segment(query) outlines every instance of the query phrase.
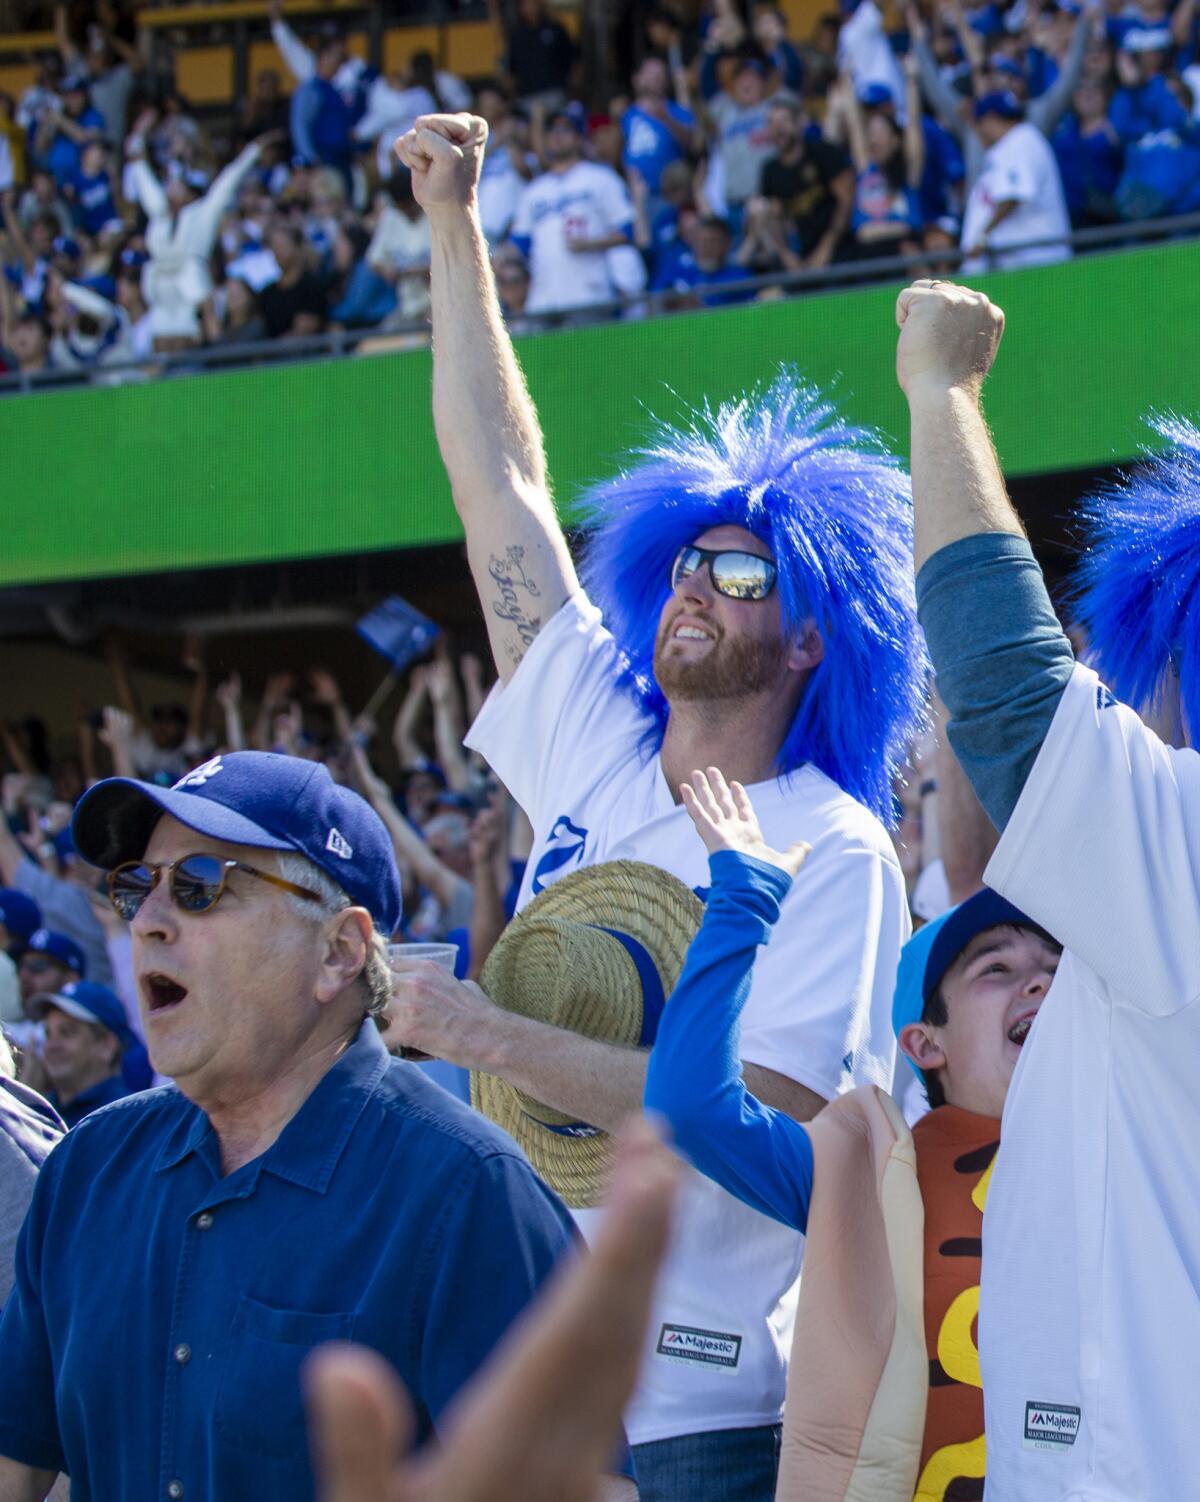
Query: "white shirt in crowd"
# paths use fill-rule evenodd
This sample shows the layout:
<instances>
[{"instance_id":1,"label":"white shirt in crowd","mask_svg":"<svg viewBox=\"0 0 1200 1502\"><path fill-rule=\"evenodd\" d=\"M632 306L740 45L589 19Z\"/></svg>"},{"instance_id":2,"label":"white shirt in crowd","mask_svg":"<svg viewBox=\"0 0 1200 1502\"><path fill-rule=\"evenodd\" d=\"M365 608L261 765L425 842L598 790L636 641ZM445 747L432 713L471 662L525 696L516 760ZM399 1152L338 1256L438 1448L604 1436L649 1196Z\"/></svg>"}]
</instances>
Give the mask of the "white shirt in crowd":
<instances>
[{"instance_id":1,"label":"white shirt in crowd","mask_svg":"<svg viewBox=\"0 0 1200 1502\"><path fill-rule=\"evenodd\" d=\"M527 313L570 310L603 304L614 296L604 251L578 252L567 248L571 239L596 239L631 230L635 214L625 185L613 168L581 160L562 173L544 172L521 192L512 228L513 237L529 242L530 285L526 309Z\"/></svg>"},{"instance_id":2,"label":"white shirt in crowd","mask_svg":"<svg viewBox=\"0 0 1200 1502\"><path fill-rule=\"evenodd\" d=\"M1028 1037L1009 1089L985 1219L979 1333L987 1435L988 1502L1142 1502L1200 1497L1200 1448L1196 1446L1194 1412L1200 1385L1200 1225L1196 1145L1200 1138L1200 901L1196 853L1200 848L1200 755L1168 748L1086 668L1077 665L985 880L1066 946L1057 976Z\"/></svg>"},{"instance_id":3,"label":"white shirt in crowd","mask_svg":"<svg viewBox=\"0 0 1200 1502\"><path fill-rule=\"evenodd\" d=\"M874 0L861 0L838 33L838 61L840 70L850 73L856 90L860 93L870 85L877 84L887 87L891 93L900 119L905 118L906 90L904 80L889 39L881 10Z\"/></svg>"},{"instance_id":4,"label":"white shirt in crowd","mask_svg":"<svg viewBox=\"0 0 1200 1502\"><path fill-rule=\"evenodd\" d=\"M980 173L971 189L965 206L961 244L965 250L978 246L998 204L1014 199L1019 206L985 237L989 247L997 251L1010 246L1061 237L1062 243L998 254L991 258L973 258L963 263L962 275L980 274L992 265L1003 269L1056 262L1071 258L1070 225L1059 168L1052 147L1037 127L1022 120L985 152Z\"/></svg>"},{"instance_id":5,"label":"white shirt in crowd","mask_svg":"<svg viewBox=\"0 0 1200 1502\"><path fill-rule=\"evenodd\" d=\"M742 1023L741 1057L796 1081L827 1098L863 1083L891 1086L895 1053L890 1004L899 950L910 929L903 882L890 841L874 817L820 773L808 767L782 783L774 779L749 789L767 840L778 849L805 838L814 848L792 887L770 946L760 953ZM659 756L645 754L646 719L617 682L618 652L595 607L578 594L542 629L510 683L493 691L468 737L525 809L535 836L518 907L559 876L584 866L620 858L648 861L703 891L708 885L707 855L689 817L667 787ZM687 1173L670 1248L659 1282L638 1393L625 1420L634 1444L685 1434L775 1424L781 1417L803 1244L801 1235L753 1211L695 1172ZM732 1358L726 1366L664 1354L664 1336L674 1326L720 1336ZM597 1211L578 1215L585 1236L592 1231Z\"/></svg>"},{"instance_id":6,"label":"white shirt in crowd","mask_svg":"<svg viewBox=\"0 0 1200 1502\"><path fill-rule=\"evenodd\" d=\"M527 180L520 175L513 160L512 150L506 143L494 146L489 143L482 166L477 192L479 214L485 236L490 244L498 243L506 237L512 224L520 197Z\"/></svg>"},{"instance_id":7,"label":"white shirt in crowd","mask_svg":"<svg viewBox=\"0 0 1200 1502\"><path fill-rule=\"evenodd\" d=\"M143 270L142 293L149 308L154 334L163 337L197 337L200 331L197 310L212 289L209 260L222 218L232 205L243 182L260 158L260 148L253 143L221 171L203 197L193 201L173 216L165 191L142 157L129 164L138 199L148 218L146 244L151 258Z\"/></svg>"},{"instance_id":8,"label":"white shirt in crowd","mask_svg":"<svg viewBox=\"0 0 1200 1502\"><path fill-rule=\"evenodd\" d=\"M6 136L0 133L0 193L6 192L14 186L14 167L9 143Z\"/></svg>"},{"instance_id":9,"label":"white shirt in crowd","mask_svg":"<svg viewBox=\"0 0 1200 1502\"><path fill-rule=\"evenodd\" d=\"M427 273L430 261L431 248L429 225L423 212L411 219L394 205L388 204L382 209L366 255L367 264L374 269L385 269L426 273L420 276L401 276L396 285L398 301L397 312L403 320L423 318L431 307Z\"/></svg>"},{"instance_id":10,"label":"white shirt in crowd","mask_svg":"<svg viewBox=\"0 0 1200 1502\"><path fill-rule=\"evenodd\" d=\"M372 80L368 93L365 112L354 128L353 135L359 140L376 142L377 165L381 179L385 181L390 178L396 164L394 142L412 127L419 116L438 111L438 103L425 87L397 87L382 76ZM470 88L454 75L437 71L435 78L444 108L450 112L469 110L473 99Z\"/></svg>"}]
</instances>

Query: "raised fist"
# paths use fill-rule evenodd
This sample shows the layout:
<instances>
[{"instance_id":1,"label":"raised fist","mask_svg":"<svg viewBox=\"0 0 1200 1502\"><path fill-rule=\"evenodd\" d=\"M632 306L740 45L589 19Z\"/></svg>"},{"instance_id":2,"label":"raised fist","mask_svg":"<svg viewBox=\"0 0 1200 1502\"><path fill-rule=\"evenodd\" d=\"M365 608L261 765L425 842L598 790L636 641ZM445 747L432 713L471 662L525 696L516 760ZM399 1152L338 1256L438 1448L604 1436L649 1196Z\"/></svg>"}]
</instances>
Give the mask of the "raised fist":
<instances>
[{"instance_id":1,"label":"raised fist","mask_svg":"<svg viewBox=\"0 0 1200 1502\"><path fill-rule=\"evenodd\" d=\"M945 281L917 281L899 295L896 312L900 333L897 352L897 378L910 400L924 391L944 392L956 387L977 392L993 364L1004 328L1004 315L984 294Z\"/></svg>"},{"instance_id":2,"label":"raised fist","mask_svg":"<svg viewBox=\"0 0 1200 1502\"><path fill-rule=\"evenodd\" d=\"M479 117L463 113L426 115L418 118L412 128L395 143L395 150L401 162L411 170L415 198L428 213L444 207L466 207L473 203L482 164L488 131L487 123Z\"/></svg>"}]
</instances>

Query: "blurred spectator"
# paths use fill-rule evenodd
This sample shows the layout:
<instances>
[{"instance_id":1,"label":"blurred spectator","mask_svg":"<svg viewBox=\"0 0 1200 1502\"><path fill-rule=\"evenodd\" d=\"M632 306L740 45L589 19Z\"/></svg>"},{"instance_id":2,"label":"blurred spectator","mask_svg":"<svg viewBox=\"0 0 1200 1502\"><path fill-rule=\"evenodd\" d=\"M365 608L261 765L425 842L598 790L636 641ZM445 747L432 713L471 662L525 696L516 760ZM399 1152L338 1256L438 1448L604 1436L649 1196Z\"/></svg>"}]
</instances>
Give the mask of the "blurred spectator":
<instances>
[{"instance_id":1,"label":"blurred spectator","mask_svg":"<svg viewBox=\"0 0 1200 1502\"><path fill-rule=\"evenodd\" d=\"M582 129L575 115L560 110L549 117L543 152L548 170L522 190L511 235L531 266L528 312L579 311L611 300L612 291L605 251L630 240L634 213L625 185L614 171L584 159Z\"/></svg>"},{"instance_id":2,"label":"blurred spectator","mask_svg":"<svg viewBox=\"0 0 1200 1502\"><path fill-rule=\"evenodd\" d=\"M204 306L204 323L206 340L211 344L230 345L259 343L267 338L266 326L260 310L258 296L247 283L237 278L230 278L225 281Z\"/></svg>"},{"instance_id":3,"label":"blurred spectator","mask_svg":"<svg viewBox=\"0 0 1200 1502\"><path fill-rule=\"evenodd\" d=\"M0 948L10 958L17 959L24 951L33 933L43 926L41 910L35 901L17 888L4 886L0 891Z\"/></svg>"},{"instance_id":4,"label":"blurred spectator","mask_svg":"<svg viewBox=\"0 0 1200 1502\"><path fill-rule=\"evenodd\" d=\"M776 153L762 166L761 196L780 204L787 234L796 240L796 249L808 268L826 267L837 254L849 228L855 204L855 179L853 167L844 149L818 137L810 138L807 131L807 117L801 105L781 100L771 107L767 120L769 136Z\"/></svg>"},{"instance_id":5,"label":"blurred spectator","mask_svg":"<svg viewBox=\"0 0 1200 1502\"><path fill-rule=\"evenodd\" d=\"M236 197L242 182L259 161L266 138L261 138L243 150L202 194L202 182L194 176L170 178L165 191L145 160L144 131L136 130L128 145L135 188L148 219L146 242L150 257L143 274L143 291L149 307L155 350L183 349L200 341L199 309L212 289L209 260L222 217Z\"/></svg>"},{"instance_id":6,"label":"blurred spectator","mask_svg":"<svg viewBox=\"0 0 1200 1502\"><path fill-rule=\"evenodd\" d=\"M471 91L455 75L435 69L431 53L421 51L414 54L406 68L389 79L377 78L369 86L365 110L353 128L356 141L376 143L376 164L380 180L387 181L396 166L393 148L395 140L412 126L418 117L426 113L463 110L471 105Z\"/></svg>"},{"instance_id":7,"label":"blurred spectator","mask_svg":"<svg viewBox=\"0 0 1200 1502\"><path fill-rule=\"evenodd\" d=\"M238 122L240 143L244 145L262 135L288 130L290 118L289 102L282 92L280 75L276 69L263 69L255 77L251 92L241 105Z\"/></svg>"},{"instance_id":8,"label":"blurred spectator","mask_svg":"<svg viewBox=\"0 0 1200 1502\"><path fill-rule=\"evenodd\" d=\"M0 91L0 193L8 192L18 184L23 185L27 177L26 148L27 142L26 133L16 122L14 101L10 94Z\"/></svg>"},{"instance_id":9,"label":"blurred spectator","mask_svg":"<svg viewBox=\"0 0 1200 1502\"><path fill-rule=\"evenodd\" d=\"M1119 216L1114 197L1122 171L1123 147L1108 113L1108 97L1105 84L1085 79L1072 95L1072 107L1060 122L1051 139L1062 177L1065 198L1072 223L1081 226L1111 223Z\"/></svg>"},{"instance_id":10,"label":"blurred spectator","mask_svg":"<svg viewBox=\"0 0 1200 1502\"><path fill-rule=\"evenodd\" d=\"M634 101L620 119L624 143L624 163L629 170L638 172L646 183L653 204L659 195L663 170L672 162L686 160L696 147L696 122L693 112L670 100L670 78L666 63L652 55L645 59L634 76Z\"/></svg>"},{"instance_id":11,"label":"blurred spectator","mask_svg":"<svg viewBox=\"0 0 1200 1502\"><path fill-rule=\"evenodd\" d=\"M837 58L839 73L850 77L855 93L860 96L870 89L884 89L896 103L904 98L904 81L885 29L882 12L874 0L861 0L852 8L839 33Z\"/></svg>"},{"instance_id":12,"label":"blurred spectator","mask_svg":"<svg viewBox=\"0 0 1200 1502\"><path fill-rule=\"evenodd\" d=\"M117 272L117 303L124 312L128 328L125 350L130 359L140 361L149 359L153 353L153 334L149 309L142 292L142 278L140 265L121 265Z\"/></svg>"},{"instance_id":13,"label":"blurred spectator","mask_svg":"<svg viewBox=\"0 0 1200 1502\"><path fill-rule=\"evenodd\" d=\"M0 1308L9 1299L14 1279L14 1261L17 1236L28 1209L37 1175L50 1151L63 1136L63 1124L45 1100L34 1091L14 1082L9 1047L0 1034Z\"/></svg>"},{"instance_id":14,"label":"blurred spectator","mask_svg":"<svg viewBox=\"0 0 1200 1502\"><path fill-rule=\"evenodd\" d=\"M530 281L528 268L520 254L497 256L494 267L498 296L507 327L514 336L530 331L536 324L525 316L529 292Z\"/></svg>"},{"instance_id":15,"label":"blurred spectator","mask_svg":"<svg viewBox=\"0 0 1200 1502\"><path fill-rule=\"evenodd\" d=\"M291 100L290 121L293 148L300 161L306 165L321 164L329 166L343 174L349 184L349 173L354 151L353 130L355 122L354 111L333 82L345 59L344 43L339 35L325 35L318 49L312 74L298 83Z\"/></svg>"},{"instance_id":16,"label":"blurred spectator","mask_svg":"<svg viewBox=\"0 0 1200 1502\"><path fill-rule=\"evenodd\" d=\"M845 131L856 176L854 205L851 223L856 257L871 258L919 250L922 221L918 193L924 170L925 139L921 121L914 67L909 71L904 125L900 124L895 100L883 84L873 83L859 90L850 74L843 75L830 107Z\"/></svg>"},{"instance_id":17,"label":"blurred spectator","mask_svg":"<svg viewBox=\"0 0 1200 1502\"><path fill-rule=\"evenodd\" d=\"M80 171L83 147L90 141L101 139L105 125L104 119L88 101L88 82L85 74L75 73L63 78L61 108L48 107L42 112L33 143L35 158L49 169L60 189L73 180Z\"/></svg>"},{"instance_id":18,"label":"blurred spectator","mask_svg":"<svg viewBox=\"0 0 1200 1502\"><path fill-rule=\"evenodd\" d=\"M516 19L506 30L504 68L510 80L515 97L527 108L539 107L547 113L561 109L567 100L576 61L576 47L561 23L549 15L544 0L516 0ZM494 14L498 13L500 0L488 0Z\"/></svg>"},{"instance_id":19,"label":"blurred spectator","mask_svg":"<svg viewBox=\"0 0 1200 1502\"><path fill-rule=\"evenodd\" d=\"M17 125L27 132L31 139L37 132L44 117L61 109L61 86L62 72L61 61L57 53L43 53L36 59L34 81L23 92L18 103L15 117Z\"/></svg>"},{"instance_id":20,"label":"blurred spectator","mask_svg":"<svg viewBox=\"0 0 1200 1502\"><path fill-rule=\"evenodd\" d=\"M87 50L79 50L69 36L66 4L56 4L54 13L56 38L66 74L85 77L91 104L101 117L104 138L113 148L120 149L126 135L130 103L143 63L136 50L114 33L94 22L90 23Z\"/></svg>"},{"instance_id":21,"label":"blurred spectator","mask_svg":"<svg viewBox=\"0 0 1200 1502\"><path fill-rule=\"evenodd\" d=\"M28 187L21 196L17 210L17 222L23 230L28 230L36 215L49 214L55 222L55 234L68 234L73 226L70 209L65 200L60 196L53 175L44 169L37 169L31 174Z\"/></svg>"},{"instance_id":22,"label":"blurred spectator","mask_svg":"<svg viewBox=\"0 0 1200 1502\"><path fill-rule=\"evenodd\" d=\"M125 225L117 207L117 187L107 147L104 143L96 141L87 143L81 154L80 171L64 186L69 202L73 205L78 227L93 238L125 230Z\"/></svg>"},{"instance_id":23,"label":"blurred spectator","mask_svg":"<svg viewBox=\"0 0 1200 1502\"><path fill-rule=\"evenodd\" d=\"M1011 92L984 95L975 105L977 129L986 147L982 168L968 196L963 223L963 275L975 275L993 265L1003 269L1013 266L1045 264L1071 258L1070 226L1058 163L1043 133L1025 119L1021 104ZM1046 242L1019 249L1005 249L1031 242Z\"/></svg>"},{"instance_id":24,"label":"blurred spectator","mask_svg":"<svg viewBox=\"0 0 1200 1502\"><path fill-rule=\"evenodd\" d=\"M426 318L430 306L428 280L430 249L429 228L424 213L413 196L411 174L399 166L387 186L386 196L366 256L367 266L394 291L396 321L411 322Z\"/></svg>"},{"instance_id":25,"label":"blurred spectator","mask_svg":"<svg viewBox=\"0 0 1200 1502\"><path fill-rule=\"evenodd\" d=\"M743 204L758 192L762 169L774 152L768 128L769 109L782 95L773 85L765 63L751 55L735 56L731 63L711 43L706 47L701 70L701 91L704 98L703 112L708 119L717 175L715 181L710 173L709 200L723 202L736 225ZM728 78L726 86L719 81L723 70Z\"/></svg>"},{"instance_id":26,"label":"blurred spectator","mask_svg":"<svg viewBox=\"0 0 1200 1502\"><path fill-rule=\"evenodd\" d=\"M328 300L325 288L313 269L302 233L291 225L281 222L271 231L270 248L281 271L279 279L266 286L259 295L259 305L268 338L302 337L318 333L324 328L328 313Z\"/></svg>"},{"instance_id":27,"label":"blurred spectator","mask_svg":"<svg viewBox=\"0 0 1200 1502\"><path fill-rule=\"evenodd\" d=\"M45 1033L41 1057L50 1088L49 1101L69 1129L93 1111L130 1094L122 1076L122 1058L130 1037L122 1003L108 987L83 981L47 985L31 1006L32 1015L41 1023Z\"/></svg>"},{"instance_id":28,"label":"blurred spectator","mask_svg":"<svg viewBox=\"0 0 1200 1502\"><path fill-rule=\"evenodd\" d=\"M726 294L715 290L724 284L746 281L751 274L733 259L731 253L733 242L731 228L727 220L714 216L698 218L691 228L686 242L654 285L653 289L693 294L685 299L687 306L715 307L746 300L754 295L752 290Z\"/></svg>"},{"instance_id":29,"label":"blurred spectator","mask_svg":"<svg viewBox=\"0 0 1200 1502\"><path fill-rule=\"evenodd\" d=\"M803 67L799 52L788 38L784 12L777 5L760 1L754 6L751 27L754 42L783 87L800 95L803 83Z\"/></svg>"},{"instance_id":30,"label":"blurred spectator","mask_svg":"<svg viewBox=\"0 0 1200 1502\"><path fill-rule=\"evenodd\" d=\"M519 122L514 115L506 91L499 82L493 80L480 84L475 97L475 109L489 125L489 136L478 189L479 212L485 235L490 243L498 243L509 233L521 192L537 163L530 153L524 133L524 121Z\"/></svg>"}]
</instances>

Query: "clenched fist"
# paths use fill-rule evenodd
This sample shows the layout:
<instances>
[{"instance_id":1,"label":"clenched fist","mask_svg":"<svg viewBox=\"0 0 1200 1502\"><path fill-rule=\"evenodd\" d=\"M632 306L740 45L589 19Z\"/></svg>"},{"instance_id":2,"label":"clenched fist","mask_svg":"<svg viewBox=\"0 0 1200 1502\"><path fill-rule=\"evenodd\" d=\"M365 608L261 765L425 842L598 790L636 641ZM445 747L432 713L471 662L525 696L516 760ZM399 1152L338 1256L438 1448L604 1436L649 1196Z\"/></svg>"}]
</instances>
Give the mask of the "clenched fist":
<instances>
[{"instance_id":1,"label":"clenched fist","mask_svg":"<svg viewBox=\"0 0 1200 1502\"><path fill-rule=\"evenodd\" d=\"M1004 315L984 294L944 281L917 281L899 295L896 312L900 333L897 352L897 377L910 402L924 391L939 393L955 388L978 392L994 361L1004 329Z\"/></svg>"},{"instance_id":2,"label":"clenched fist","mask_svg":"<svg viewBox=\"0 0 1200 1502\"><path fill-rule=\"evenodd\" d=\"M449 207L466 207L473 203L481 169L488 132L488 125L482 118L463 113L426 115L418 118L411 129L396 141L394 148L401 162L411 170L415 197L427 213Z\"/></svg>"}]
</instances>

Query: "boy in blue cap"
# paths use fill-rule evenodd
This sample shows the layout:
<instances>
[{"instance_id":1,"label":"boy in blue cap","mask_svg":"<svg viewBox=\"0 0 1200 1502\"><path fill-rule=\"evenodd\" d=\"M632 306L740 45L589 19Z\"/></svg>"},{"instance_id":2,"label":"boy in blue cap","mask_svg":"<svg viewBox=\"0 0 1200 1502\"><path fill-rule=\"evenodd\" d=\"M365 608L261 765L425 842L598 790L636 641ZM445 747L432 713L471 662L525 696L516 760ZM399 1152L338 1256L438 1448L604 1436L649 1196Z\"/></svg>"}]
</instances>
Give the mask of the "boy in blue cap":
<instances>
[{"instance_id":1,"label":"boy in blue cap","mask_svg":"<svg viewBox=\"0 0 1200 1502\"><path fill-rule=\"evenodd\" d=\"M130 1094L122 1076L123 1055L132 1037L120 1000L105 986L80 980L34 998L31 1013L43 1024L42 1062L51 1088L48 1098L69 1128L93 1111Z\"/></svg>"},{"instance_id":2,"label":"boy in blue cap","mask_svg":"<svg viewBox=\"0 0 1200 1502\"><path fill-rule=\"evenodd\" d=\"M925 1205L925 1311L930 1387L917 1495L923 1500L964 1494L950 1489L983 1476L983 1397L959 1365L947 1371L940 1360L947 1331L973 1352L970 1316L961 1330L954 1324L979 1281L983 1204L1008 1084L1057 967L1060 946L1010 903L985 888L924 927L901 951L892 1015L901 1051L922 1075L932 1109L914 1128L918 1180ZM808 851L802 844L782 854L767 847L746 791L711 768L683 785L683 799L710 854L712 884L704 921L663 1017L647 1075L645 1104L668 1119L681 1152L701 1171L758 1211L804 1231L813 1187L813 1151L806 1127L757 1100L745 1087L739 1053L739 1021L758 944L767 942L792 878Z\"/></svg>"}]
</instances>

